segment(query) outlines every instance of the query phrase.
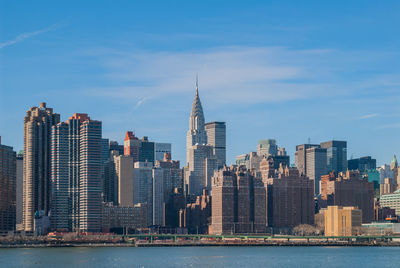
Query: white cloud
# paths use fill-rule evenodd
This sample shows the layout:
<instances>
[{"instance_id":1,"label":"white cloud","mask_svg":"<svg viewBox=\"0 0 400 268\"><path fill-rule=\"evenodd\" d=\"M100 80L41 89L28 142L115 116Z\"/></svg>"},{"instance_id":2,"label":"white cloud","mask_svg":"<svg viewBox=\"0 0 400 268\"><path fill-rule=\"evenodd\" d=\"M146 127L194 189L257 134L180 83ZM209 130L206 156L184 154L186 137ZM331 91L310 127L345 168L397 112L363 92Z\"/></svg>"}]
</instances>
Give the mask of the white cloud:
<instances>
[{"instance_id":1,"label":"white cloud","mask_svg":"<svg viewBox=\"0 0 400 268\"><path fill-rule=\"evenodd\" d=\"M10 40L0 43L0 49L4 48L4 47L13 45L24 40L32 37L49 31L53 29L58 25L56 24L50 26L40 30L32 32L28 32L17 35L14 40Z\"/></svg>"},{"instance_id":2,"label":"white cloud","mask_svg":"<svg viewBox=\"0 0 400 268\"><path fill-rule=\"evenodd\" d=\"M295 50L283 47L219 47L195 51L164 51L158 52L138 50L120 50L103 48L87 51L86 55L92 56L105 71L101 76L109 86L95 89L86 88L86 94L102 97L124 99L136 102L139 107L144 100L194 92L196 72L199 74L199 83L200 95L207 96L209 103L228 104L236 103L249 104L270 103L297 100L318 99L322 101L336 97L343 99L354 99L354 96L364 96L382 86L381 78L372 76L364 79L353 80L349 79L349 73L355 72L364 64L365 55L361 53L356 54L362 58L362 62L357 62L353 52L347 53L331 49L315 49ZM390 85L395 85L398 81L393 76ZM373 53L367 52L372 58L378 57Z\"/></svg>"},{"instance_id":3,"label":"white cloud","mask_svg":"<svg viewBox=\"0 0 400 268\"><path fill-rule=\"evenodd\" d=\"M94 56L106 70L105 77L111 86L104 88L88 89L87 94L106 97L127 98L134 100L140 105L143 99L149 99L172 94L179 94L194 91L195 75L199 73L199 82L200 94L205 94L221 103L241 102L252 103L274 102L330 96L334 94L347 93L345 89L333 89L334 86L318 77L319 71L314 69L315 61L334 51L322 49L295 51L279 47L263 47L259 48L243 47L223 47L196 52L158 52L140 51L122 52L117 50L101 49L88 52L89 55Z\"/></svg>"},{"instance_id":4,"label":"white cloud","mask_svg":"<svg viewBox=\"0 0 400 268\"><path fill-rule=\"evenodd\" d=\"M359 119L368 119L373 118L379 116L379 114L377 113L373 113L371 114L367 114L360 117Z\"/></svg>"}]
</instances>

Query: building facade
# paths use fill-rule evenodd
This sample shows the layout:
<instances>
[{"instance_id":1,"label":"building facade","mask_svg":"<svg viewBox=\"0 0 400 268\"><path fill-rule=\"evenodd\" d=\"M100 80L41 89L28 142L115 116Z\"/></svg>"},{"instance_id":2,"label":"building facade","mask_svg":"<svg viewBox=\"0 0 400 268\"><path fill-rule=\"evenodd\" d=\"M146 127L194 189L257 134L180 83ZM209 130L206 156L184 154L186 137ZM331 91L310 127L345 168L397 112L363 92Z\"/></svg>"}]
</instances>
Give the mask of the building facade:
<instances>
[{"instance_id":1,"label":"building facade","mask_svg":"<svg viewBox=\"0 0 400 268\"><path fill-rule=\"evenodd\" d=\"M313 148L318 148L321 146L317 144L302 144L296 146L295 159L295 165L301 174L302 174L306 175L307 169L307 150Z\"/></svg>"},{"instance_id":2,"label":"building facade","mask_svg":"<svg viewBox=\"0 0 400 268\"><path fill-rule=\"evenodd\" d=\"M305 173L308 178L314 181L315 196L320 194L320 184L321 176L327 174L327 149L317 147L313 147L306 150L306 173Z\"/></svg>"},{"instance_id":3,"label":"building facade","mask_svg":"<svg viewBox=\"0 0 400 268\"><path fill-rule=\"evenodd\" d=\"M155 153L154 157L154 161L162 161L164 158L165 153L169 154L171 156L172 154L171 143L156 143L158 142L154 143L154 153Z\"/></svg>"},{"instance_id":4,"label":"building facade","mask_svg":"<svg viewBox=\"0 0 400 268\"><path fill-rule=\"evenodd\" d=\"M200 100L197 83L196 84L196 92L194 101L193 101L191 113L189 119L189 129L187 132L186 144L187 154L186 158L187 160L187 164L189 164L189 149L196 144L201 145L207 145L207 134L205 130L205 120L202 106Z\"/></svg>"},{"instance_id":5,"label":"building facade","mask_svg":"<svg viewBox=\"0 0 400 268\"><path fill-rule=\"evenodd\" d=\"M34 231L34 216L36 211L43 211L47 215L50 209L51 163L51 127L60 122L60 115L53 112L53 109L46 107L46 103L40 103L40 107L33 107L28 110L24 119L24 144L23 187L23 227L25 231Z\"/></svg>"},{"instance_id":6,"label":"building facade","mask_svg":"<svg viewBox=\"0 0 400 268\"><path fill-rule=\"evenodd\" d=\"M135 203L134 202L134 166L133 157L128 155L120 155L114 157L115 168L115 172L117 180L117 187L118 205L122 207L133 207Z\"/></svg>"},{"instance_id":7,"label":"building facade","mask_svg":"<svg viewBox=\"0 0 400 268\"><path fill-rule=\"evenodd\" d=\"M270 157L266 159L264 158L260 164L261 173L263 181L266 186L267 200L267 226L276 229L285 229L292 228L301 224L314 224L314 181L309 179L305 175L301 175L296 168L280 167L278 171L274 167L273 159Z\"/></svg>"},{"instance_id":8,"label":"building facade","mask_svg":"<svg viewBox=\"0 0 400 268\"><path fill-rule=\"evenodd\" d=\"M396 191L390 194L385 194L381 196L379 201L381 207L387 207L395 210L396 214L396 215L400 215L400 190L396 190Z\"/></svg>"},{"instance_id":9,"label":"building facade","mask_svg":"<svg viewBox=\"0 0 400 268\"><path fill-rule=\"evenodd\" d=\"M22 220L23 218L23 151L21 151L17 154L16 163L16 220L17 230L23 230Z\"/></svg>"},{"instance_id":10,"label":"building facade","mask_svg":"<svg viewBox=\"0 0 400 268\"><path fill-rule=\"evenodd\" d=\"M51 218L52 228L58 230L82 231L87 232L98 232L101 230L102 174L103 165L102 148L102 126L100 121L91 120L87 114L75 114L65 122L60 123L52 127L52 137L51 154L52 158L51 167L52 195L52 209Z\"/></svg>"},{"instance_id":11,"label":"building facade","mask_svg":"<svg viewBox=\"0 0 400 268\"><path fill-rule=\"evenodd\" d=\"M325 229L325 236L352 236L357 234L360 230L361 225L362 221L362 211L356 207L329 206L323 210L324 215Z\"/></svg>"},{"instance_id":12,"label":"building facade","mask_svg":"<svg viewBox=\"0 0 400 268\"><path fill-rule=\"evenodd\" d=\"M121 206L116 206L110 203L103 203L102 212L102 231L107 232L128 233L136 229L145 228L148 226L147 219L147 208L146 204L139 203L132 206L127 207Z\"/></svg>"},{"instance_id":13,"label":"building facade","mask_svg":"<svg viewBox=\"0 0 400 268\"><path fill-rule=\"evenodd\" d=\"M253 233L261 232L265 232L267 219L266 194L266 189L261 179L255 177L251 171L247 170L245 166L238 167L233 165L232 167L224 167L223 169L216 171L213 177L212 192L211 220L210 233L215 234Z\"/></svg>"},{"instance_id":14,"label":"building facade","mask_svg":"<svg viewBox=\"0 0 400 268\"><path fill-rule=\"evenodd\" d=\"M226 163L226 126L225 122L210 122L205 124L205 128L207 135L207 141L209 146L210 144L213 148L213 152L217 161L217 168L219 169L223 167Z\"/></svg>"},{"instance_id":15,"label":"building facade","mask_svg":"<svg viewBox=\"0 0 400 268\"><path fill-rule=\"evenodd\" d=\"M321 148L325 148L327 151L327 168L328 172L334 171L337 172L346 172L347 170L347 142L345 141L339 141L333 140L331 141L323 142L320 144Z\"/></svg>"},{"instance_id":16,"label":"building facade","mask_svg":"<svg viewBox=\"0 0 400 268\"><path fill-rule=\"evenodd\" d=\"M364 156L366 157L355 158L357 159L352 159L348 160L348 169L351 170L356 170L360 171L361 174L365 174L368 170L372 170L376 169L376 159L372 159L372 157L370 156Z\"/></svg>"},{"instance_id":17,"label":"building facade","mask_svg":"<svg viewBox=\"0 0 400 268\"><path fill-rule=\"evenodd\" d=\"M4 232L11 231L15 230L16 220L16 170L17 172L16 153L12 147L1 144L1 136L0 138L0 232Z\"/></svg>"},{"instance_id":18,"label":"building facade","mask_svg":"<svg viewBox=\"0 0 400 268\"><path fill-rule=\"evenodd\" d=\"M348 171L345 173L342 172L337 175L332 172L328 175L321 176L321 207L334 206L352 206L357 207L362 210L362 219L363 223L370 223L374 218L374 184L365 178L361 178L359 171Z\"/></svg>"}]
</instances>

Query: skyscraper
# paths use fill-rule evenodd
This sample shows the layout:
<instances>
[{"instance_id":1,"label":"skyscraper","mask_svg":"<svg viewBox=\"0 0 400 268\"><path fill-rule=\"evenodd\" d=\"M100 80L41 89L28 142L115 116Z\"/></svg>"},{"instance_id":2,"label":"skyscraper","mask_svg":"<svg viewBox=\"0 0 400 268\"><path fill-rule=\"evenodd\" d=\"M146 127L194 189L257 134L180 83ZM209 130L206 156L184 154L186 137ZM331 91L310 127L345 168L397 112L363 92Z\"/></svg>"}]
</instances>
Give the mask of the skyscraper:
<instances>
[{"instance_id":1,"label":"skyscraper","mask_svg":"<svg viewBox=\"0 0 400 268\"><path fill-rule=\"evenodd\" d=\"M209 191L211 190L211 178L215 170L222 167L226 162L226 129L225 122L212 122L205 124L205 121L202 107L199 96L197 79L196 81L196 91L189 119L189 129L187 133L187 142L186 146L187 154L187 165L184 169L185 191L187 194L200 196L205 188Z\"/></svg>"},{"instance_id":2,"label":"skyscraper","mask_svg":"<svg viewBox=\"0 0 400 268\"><path fill-rule=\"evenodd\" d=\"M275 139L264 139L266 140L261 140L258 142L257 149L257 154L260 156L264 156L277 155L278 153L278 147Z\"/></svg>"},{"instance_id":3,"label":"skyscraper","mask_svg":"<svg viewBox=\"0 0 400 268\"><path fill-rule=\"evenodd\" d=\"M135 162L139 161L139 157L140 141L134 134L132 131L127 131L126 134L124 142L124 155L128 155L133 157L133 161Z\"/></svg>"},{"instance_id":4,"label":"skyscraper","mask_svg":"<svg viewBox=\"0 0 400 268\"><path fill-rule=\"evenodd\" d=\"M79 223L81 231L93 232L97 232L101 230L101 215L102 211L101 202L102 202L101 195L101 175L102 161L101 148L102 126L101 121L87 120L82 123L80 130L80 171L79 193L80 191L79 212L80 221Z\"/></svg>"},{"instance_id":5,"label":"skyscraper","mask_svg":"<svg viewBox=\"0 0 400 268\"><path fill-rule=\"evenodd\" d=\"M164 154L167 153L170 155L172 154L171 147L171 143L160 143L156 142L155 144L154 142L154 151L155 155L154 157L154 161L162 161L164 158Z\"/></svg>"},{"instance_id":6,"label":"skyscraper","mask_svg":"<svg viewBox=\"0 0 400 268\"><path fill-rule=\"evenodd\" d=\"M66 122L60 123L53 127L52 134L52 163L51 167L52 173L52 213L51 215L53 228L58 229L66 229L74 231L86 231L95 232L100 231L101 225L101 185L103 161L102 152L101 125L100 121L91 120L87 114L75 114Z\"/></svg>"},{"instance_id":7,"label":"skyscraper","mask_svg":"<svg viewBox=\"0 0 400 268\"><path fill-rule=\"evenodd\" d=\"M307 150L308 149L316 147L318 148L321 146L317 144L302 144L296 146L295 159L295 165L301 174L302 174L306 175L307 169L307 158L306 154Z\"/></svg>"},{"instance_id":8,"label":"skyscraper","mask_svg":"<svg viewBox=\"0 0 400 268\"><path fill-rule=\"evenodd\" d=\"M226 126L225 122L210 122L205 124L205 128L207 135L208 145L214 146L213 147L213 152L217 160L217 168L219 169L223 167L226 163Z\"/></svg>"},{"instance_id":9,"label":"skyscraper","mask_svg":"<svg viewBox=\"0 0 400 268\"><path fill-rule=\"evenodd\" d=\"M187 193L193 195L201 195L204 188L210 191L211 189L211 178L214 172L217 168L217 160L213 153L213 147L208 145L201 145L197 144L190 147L188 151L188 160L189 160L187 168L185 171L185 182L187 189Z\"/></svg>"},{"instance_id":10,"label":"skyscraper","mask_svg":"<svg viewBox=\"0 0 400 268\"><path fill-rule=\"evenodd\" d=\"M23 151L21 151L17 154L16 165L16 216L16 220L17 230L23 230L22 226L23 200Z\"/></svg>"},{"instance_id":11,"label":"skyscraper","mask_svg":"<svg viewBox=\"0 0 400 268\"><path fill-rule=\"evenodd\" d=\"M261 179L254 177L253 173L245 168L245 166L238 167L233 166L231 167L226 167L214 173L212 184L212 196L211 200L212 204L212 217L210 230L213 234L232 233L240 233L265 232L266 228L267 211L266 202L266 189Z\"/></svg>"},{"instance_id":12,"label":"skyscraper","mask_svg":"<svg viewBox=\"0 0 400 268\"><path fill-rule=\"evenodd\" d=\"M139 140L131 131L127 131L124 142L124 155L128 155L133 157L133 161L136 162L150 162L154 164L155 158L155 144L154 142L150 142L147 136L141 137L143 138Z\"/></svg>"},{"instance_id":13,"label":"skyscraper","mask_svg":"<svg viewBox=\"0 0 400 268\"><path fill-rule=\"evenodd\" d=\"M192 146L197 144L202 145L207 144L207 134L205 130L205 121L202 107L198 91L198 85L196 81L196 91L195 98L192 105L192 108L189 120L189 129L187 133L187 140L186 144L187 152L187 163L189 163L189 150Z\"/></svg>"},{"instance_id":14,"label":"skyscraper","mask_svg":"<svg viewBox=\"0 0 400 268\"><path fill-rule=\"evenodd\" d=\"M1 145L1 136L0 139L0 232L9 231L15 230L16 214L16 153L11 146Z\"/></svg>"},{"instance_id":15,"label":"skyscraper","mask_svg":"<svg viewBox=\"0 0 400 268\"><path fill-rule=\"evenodd\" d=\"M320 194L320 184L321 176L327 174L327 150L323 148L315 147L313 147L306 150L306 176L310 179L314 181L315 196Z\"/></svg>"},{"instance_id":16,"label":"skyscraper","mask_svg":"<svg viewBox=\"0 0 400 268\"><path fill-rule=\"evenodd\" d=\"M143 136L141 140L139 152L139 161L142 162L150 162L154 164L155 160L154 158L155 156L155 144L154 142L150 142L147 136Z\"/></svg>"},{"instance_id":17,"label":"skyscraper","mask_svg":"<svg viewBox=\"0 0 400 268\"><path fill-rule=\"evenodd\" d=\"M323 148L327 149L327 166L328 172L333 171L339 172L343 172L347 171L347 142L345 141L339 141L333 140L331 141L323 142L319 145Z\"/></svg>"},{"instance_id":18,"label":"skyscraper","mask_svg":"<svg viewBox=\"0 0 400 268\"><path fill-rule=\"evenodd\" d=\"M152 183L153 183L152 164L148 162L135 162L134 167L134 186L133 190L134 190L133 196L135 204L142 203L147 205L147 223L152 226L153 219L152 204L153 200L152 196L153 192Z\"/></svg>"},{"instance_id":19,"label":"skyscraper","mask_svg":"<svg viewBox=\"0 0 400 268\"><path fill-rule=\"evenodd\" d=\"M25 231L33 231L34 227L33 223L35 211L43 211L46 215L50 209L50 178L51 172L50 168L51 160L51 154L50 150L51 144L51 127L60 122L60 115L53 112L53 108L47 108L45 103L40 103L40 107L32 107L26 114L24 121L24 172L23 179L24 183L23 194L23 226Z\"/></svg>"},{"instance_id":20,"label":"skyscraper","mask_svg":"<svg viewBox=\"0 0 400 268\"><path fill-rule=\"evenodd\" d=\"M118 179L117 178L118 200L118 205L125 207L134 207L133 195L134 189L133 191L134 185L133 172L134 166L133 157L128 155L120 155L114 157L116 175Z\"/></svg>"},{"instance_id":21,"label":"skyscraper","mask_svg":"<svg viewBox=\"0 0 400 268\"><path fill-rule=\"evenodd\" d=\"M376 169L376 159L372 159L372 157L370 156L366 156L364 157L357 158L355 159L351 159L347 161L349 170L358 170L363 174L367 172L367 170Z\"/></svg>"}]
</instances>

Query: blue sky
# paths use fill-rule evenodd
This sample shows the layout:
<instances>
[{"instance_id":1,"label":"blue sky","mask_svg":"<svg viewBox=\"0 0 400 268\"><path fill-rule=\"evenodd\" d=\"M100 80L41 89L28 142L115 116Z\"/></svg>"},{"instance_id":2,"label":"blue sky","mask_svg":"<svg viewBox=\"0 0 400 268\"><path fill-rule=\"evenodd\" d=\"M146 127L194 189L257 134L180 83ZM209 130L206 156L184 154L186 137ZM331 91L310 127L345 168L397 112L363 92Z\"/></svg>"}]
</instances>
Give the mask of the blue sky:
<instances>
[{"instance_id":1,"label":"blue sky","mask_svg":"<svg viewBox=\"0 0 400 268\"><path fill-rule=\"evenodd\" d=\"M232 164L236 155L255 150L259 139L276 138L279 145L286 148L294 162L295 145L307 142L308 137L314 144L334 138L348 141L348 158L370 155L378 159L378 165L390 161L393 154L400 154L400 15L400 2L396 1L112 1L0 1L0 133L3 143L20 150L23 146L23 118L27 109L45 100L65 120L75 112L88 113L92 118L103 122L103 136L121 142L126 130L134 130L138 136L148 135L151 140L173 143L173 158L185 161L185 140L190 110L195 91L195 77L198 72L200 95L207 121L227 121L227 161Z\"/></svg>"}]
</instances>

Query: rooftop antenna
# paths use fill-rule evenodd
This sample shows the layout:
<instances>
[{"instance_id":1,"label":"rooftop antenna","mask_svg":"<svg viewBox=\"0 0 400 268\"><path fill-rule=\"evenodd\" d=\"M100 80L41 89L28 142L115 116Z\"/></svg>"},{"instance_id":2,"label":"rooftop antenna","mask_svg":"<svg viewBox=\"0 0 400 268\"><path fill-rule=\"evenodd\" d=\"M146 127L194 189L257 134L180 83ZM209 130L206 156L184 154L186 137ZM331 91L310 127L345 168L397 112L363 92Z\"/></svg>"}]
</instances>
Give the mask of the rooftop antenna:
<instances>
[{"instance_id":1,"label":"rooftop antenna","mask_svg":"<svg viewBox=\"0 0 400 268\"><path fill-rule=\"evenodd\" d=\"M308 140L308 144L311 144L311 140L309 136Z\"/></svg>"}]
</instances>

